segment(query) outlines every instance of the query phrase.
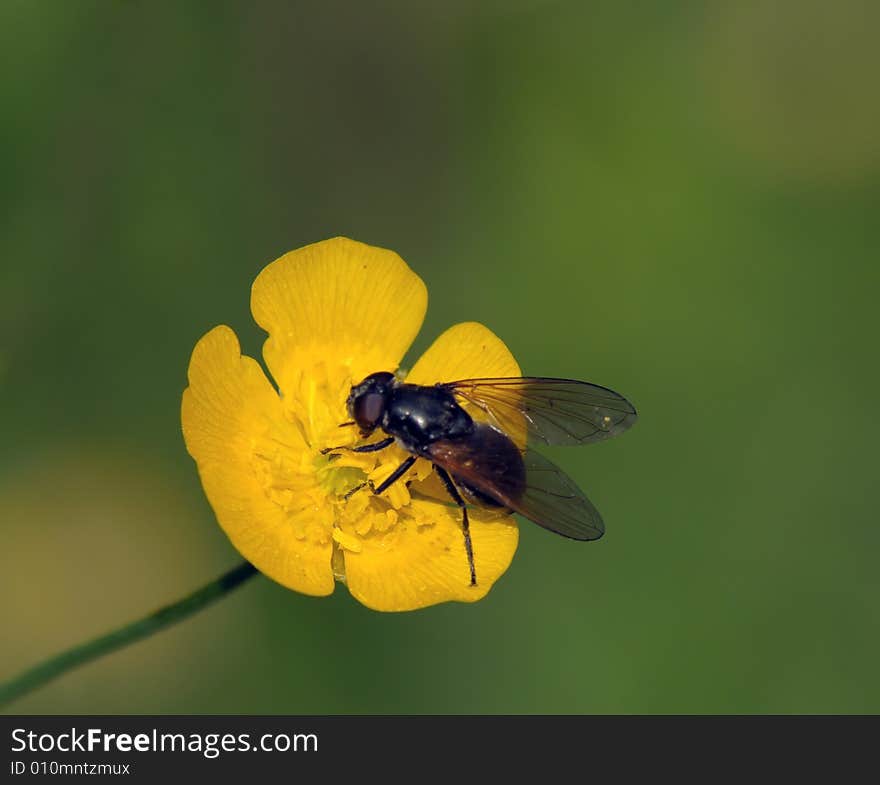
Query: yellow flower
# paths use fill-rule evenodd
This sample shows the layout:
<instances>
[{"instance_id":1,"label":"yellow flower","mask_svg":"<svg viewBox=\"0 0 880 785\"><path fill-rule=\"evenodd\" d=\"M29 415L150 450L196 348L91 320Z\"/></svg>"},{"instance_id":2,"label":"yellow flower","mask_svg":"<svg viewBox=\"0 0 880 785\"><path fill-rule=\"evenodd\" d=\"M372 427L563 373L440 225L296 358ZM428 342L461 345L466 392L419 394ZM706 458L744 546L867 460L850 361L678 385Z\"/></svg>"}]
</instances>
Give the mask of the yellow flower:
<instances>
[{"instance_id":1,"label":"yellow flower","mask_svg":"<svg viewBox=\"0 0 880 785\"><path fill-rule=\"evenodd\" d=\"M182 426L187 449L196 462L204 490L220 524L238 551L263 573L290 589L312 595L331 595L337 580L345 582L353 596L372 609L387 611L411 610L450 600L469 602L481 599L510 564L519 536L514 518L479 509L471 510L470 525L478 584L471 587L459 510L448 502L429 463L420 458L407 476L378 497L366 489L344 497L367 478L378 484L408 456L396 445L376 453L322 455L321 449L358 441L356 429L339 427L348 417L344 403L352 385L374 371L395 371L422 324L427 305L427 291L422 281L396 253L337 237L290 252L266 267L252 284L251 309L256 322L270 334L263 346L263 358L278 387L277 393L256 360L242 355L235 333L224 324L208 332L194 347L182 403ZM406 381L422 384L476 377L520 376L519 366L503 342L480 323L462 323L445 331L411 369Z\"/></svg>"}]
</instances>

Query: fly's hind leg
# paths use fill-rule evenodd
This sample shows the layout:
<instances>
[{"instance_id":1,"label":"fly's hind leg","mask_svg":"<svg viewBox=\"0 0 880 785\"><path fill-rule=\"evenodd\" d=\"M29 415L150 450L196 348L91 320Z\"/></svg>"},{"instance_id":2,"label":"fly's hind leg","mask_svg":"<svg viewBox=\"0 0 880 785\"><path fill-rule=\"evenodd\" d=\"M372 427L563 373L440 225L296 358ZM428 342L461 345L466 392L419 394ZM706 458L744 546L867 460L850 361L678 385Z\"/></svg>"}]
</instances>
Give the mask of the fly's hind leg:
<instances>
[{"instance_id":1,"label":"fly's hind leg","mask_svg":"<svg viewBox=\"0 0 880 785\"><path fill-rule=\"evenodd\" d=\"M462 512L462 526L466 551L470 572L470 586L477 586L472 543L469 528L469 524L468 511L464 500L455 485L453 481L446 470L435 464L434 468L440 478L453 501L458 505Z\"/></svg>"}]
</instances>

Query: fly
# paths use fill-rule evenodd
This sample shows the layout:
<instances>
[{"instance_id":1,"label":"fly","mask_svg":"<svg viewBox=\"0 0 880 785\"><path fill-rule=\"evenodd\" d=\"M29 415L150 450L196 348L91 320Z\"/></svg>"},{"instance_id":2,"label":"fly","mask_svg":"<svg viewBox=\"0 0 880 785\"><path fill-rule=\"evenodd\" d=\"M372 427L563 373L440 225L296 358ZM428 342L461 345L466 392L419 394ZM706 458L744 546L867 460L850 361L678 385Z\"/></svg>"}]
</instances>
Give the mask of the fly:
<instances>
[{"instance_id":1,"label":"fly","mask_svg":"<svg viewBox=\"0 0 880 785\"><path fill-rule=\"evenodd\" d=\"M572 539L584 541L599 539L604 532L604 523L598 511L569 476L526 444L526 439L547 445L583 445L614 437L631 427L638 417L635 408L625 397L607 388L581 381L540 377L484 378L462 380L428 386L404 383L391 372L377 372L352 387L346 403L351 422L343 425L357 425L363 438L369 438L377 429L386 435L380 441L351 448L326 448L323 453L344 449L359 453L382 451L396 442L411 454L372 492L379 495L402 478L420 457L430 461L450 497L461 510L463 535L472 586L477 583L467 504L516 513L553 532ZM462 404L469 404L483 416L475 421Z\"/></svg>"}]
</instances>

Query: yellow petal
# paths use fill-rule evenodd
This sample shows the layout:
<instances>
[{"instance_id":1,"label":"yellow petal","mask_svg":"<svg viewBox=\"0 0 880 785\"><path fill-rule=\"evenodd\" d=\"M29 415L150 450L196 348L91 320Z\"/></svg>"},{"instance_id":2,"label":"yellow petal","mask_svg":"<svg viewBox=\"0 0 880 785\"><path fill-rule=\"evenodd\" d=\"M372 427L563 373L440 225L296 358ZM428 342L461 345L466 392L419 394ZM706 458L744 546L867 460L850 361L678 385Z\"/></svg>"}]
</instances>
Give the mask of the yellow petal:
<instances>
[{"instance_id":1,"label":"yellow petal","mask_svg":"<svg viewBox=\"0 0 880 785\"><path fill-rule=\"evenodd\" d=\"M252 287L251 306L255 321L270 334L263 347L264 358L282 393L295 391L300 368L314 366L316 357L325 365L332 380L346 375L349 380L359 381L368 374L383 370L394 371L420 329L427 306L427 291L422 281L396 253L340 237L310 245L288 253L266 267L257 277Z\"/></svg>"},{"instance_id":2,"label":"yellow petal","mask_svg":"<svg viewBox=\"0 0 880 785\"><path fill-rule=\"evenodd\" d=\"M221 325L208 332L195 346L189 366L189 387L184 391L182 403L182 426L187 449L197 464L204 490L220 524L238 551L262 572L287 587L306 594L327 595L335 589L331 566L332 544L329 525L321 525L319 506L307 503L293 510L282 505L283 491L273 500L268 492L263 466L284 456L295 462L305 452L301 433L284 418L280 400L256 360L242 355L234 331ZM309 499L309 475L302 473L303 488L297 490L296 499ZM293 479L301 476L294 471L289 472Z\"/></svg>"},{"instance_id":3,"label":"yellow petal","mask_svg":"<svg viewBox=\"0 0 880 785\"><path fill-rule=\"evenodd\" d=\"M481 510L470 510L470 529L474 551L477 585L470 586L470 575L461 525L461 513L455 508L434 502L414 499L406 515L401 515L394 526L385 532L375 532L362 539L360 552L345 551L345 566L348 586L353 596L368 607L382 611L407 611L449 601L472 602L483 598L509 565L517 548L518 530L512 516L497 515Z\"/></svg>"},{"instance_id":4,"label":"yellow petal","mask_svg":"<svg viewBox=\"0 0 880 785\"><path fill-rule=\"evenodd\" d=\"M467 322L452 326L439 336L413 367L407 377L406 382L425 385L470 378L491 377L514 377L522 375L515 359L503 341L484 325L474 322Z\"/></svg>"}]
</instances>

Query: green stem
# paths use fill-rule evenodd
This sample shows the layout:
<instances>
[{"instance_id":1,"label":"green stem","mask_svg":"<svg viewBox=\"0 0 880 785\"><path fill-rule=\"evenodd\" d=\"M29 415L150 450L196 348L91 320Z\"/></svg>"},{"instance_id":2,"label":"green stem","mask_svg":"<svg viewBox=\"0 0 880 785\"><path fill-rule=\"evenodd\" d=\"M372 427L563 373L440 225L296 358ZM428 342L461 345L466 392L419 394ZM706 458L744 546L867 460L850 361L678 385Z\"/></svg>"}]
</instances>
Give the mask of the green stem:
<instances>
[{"instance_id":1,"label":"green stem","mask_svg":"<svg viewBox=\"0 0 880 785\"><path fill-rule=\"evenodd\" d=\"M184 598L161 608L145 617L95 639L67 650L25 671L7 682L0 684L0 707L44 685L67 672L77 667L151 635L188 617L227 594L256 574L257 570L249 562L245 562Z\"/></svg>"}]
</instances>

